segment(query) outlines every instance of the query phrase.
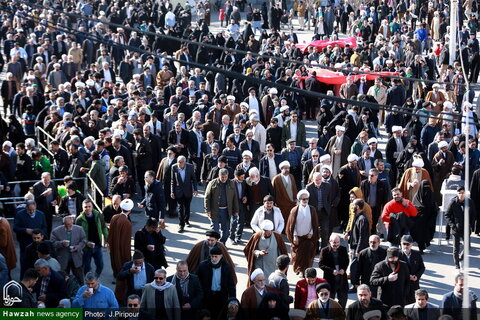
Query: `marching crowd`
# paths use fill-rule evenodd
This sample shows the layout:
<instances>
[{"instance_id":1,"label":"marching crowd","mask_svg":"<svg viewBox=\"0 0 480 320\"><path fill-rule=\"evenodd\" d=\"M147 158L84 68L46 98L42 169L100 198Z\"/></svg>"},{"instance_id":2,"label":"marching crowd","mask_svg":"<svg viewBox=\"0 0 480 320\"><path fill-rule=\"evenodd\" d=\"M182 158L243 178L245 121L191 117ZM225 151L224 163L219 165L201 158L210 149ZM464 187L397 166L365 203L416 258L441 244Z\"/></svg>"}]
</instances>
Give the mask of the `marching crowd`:
<instances>
[{"instance_id":1,"label":"marching crowd","mask_svg":"<svg viewBox=\"0 0 480 320\"><path fill-rule=\"evenodd\" d=\"M70 1L46 0L42 2L5 1L0 4L1 67L6 73L0 89L4 108L0 126L0 197L24 197L24 204L16 206L4 201L0 226L0 286L12 281L11 272L20 265L20 286L11 286L4 294L18 298L12 307L79 307L89 310L127 309L129 319L465 319L461 305L466 298L470 305L469 320L477 317L475 292L464 293L462 268L464 231L480 236L480 197L468 196L480 193L479 125L474 102L475 93L466 83L476 84L479 75L478 4L476 0L459 1L458 49L452 66L449 61L450 7L443 1L376 0L360 5L338 0L301 1L255 4L235 0L210 4L208 0L174 5L168 0L90 0ZM425 269L422 257L434 237L440 205L445 213L447 240L453 238L454 289L444 295L440 307L429 302L429 295L420 282ZM178 218L178 234L189 233L192 199L204 190L204 211L212 226L176 267L176 274L167 275L165 217ZM297 29L313 28L313 40L337 40L346 35L356 37L356 44L298 47ZM236 291L237 271L227 248L241 246L247 262L248 288L242 293ZM331 86L320 81L314 68L342 70L346 83ZM115 284L114 292L98 280L104 271L104 247L108 247ZM147 219L142 230L132 230L131 214L135 207L144 211ZM214 35L209 28L214 7L218 10L224 30ZM286 274L289 268L301 277L292 296ZM305 120L315 120L319 136L307 140ZM381 128L389 135L385 150L378 149ZM365 76L369 72L393 72L396 76ZM347 305L348 293L355 292L359 300ZM464 212L468 204L471 225L465 225ZM254 230L251 239L244 238L244 227ZM54 227L54 216L62 217L62 224ZM312 265L318 255L321 273ZM83 191L90 189L94 195L93 200ZM389 248L379 246L383 238Z\"/></svg>"}]
</instances>

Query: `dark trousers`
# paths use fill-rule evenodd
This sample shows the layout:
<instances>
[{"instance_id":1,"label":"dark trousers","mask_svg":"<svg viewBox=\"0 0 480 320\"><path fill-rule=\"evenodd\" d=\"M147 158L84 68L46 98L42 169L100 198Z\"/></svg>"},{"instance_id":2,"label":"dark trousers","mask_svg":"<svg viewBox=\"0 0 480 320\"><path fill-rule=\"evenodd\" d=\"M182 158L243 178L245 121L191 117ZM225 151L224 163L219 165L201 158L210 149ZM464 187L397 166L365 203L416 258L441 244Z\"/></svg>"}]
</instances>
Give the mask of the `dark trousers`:
<instances>
[{"instance_id":1,"label":"dark trousers","mask_svg":"<svg viewBox=\"0 0 480 320\"><path fill-rule=\"evenodd\" d=\"M381 213L380 207L379 206L376 206L372 207L372 220L371 233L372 235L377 233L376 230L376 226L380 217Z\"/></svg>"},{"instance_id":2,"label":"dark trousers","mask_svg":"<svg viewBox=\"0 0 480 320\"><path fill-rule=\"evenodd\" d=\"M190 206L192 199L192 197L181 197L176 199L179 206L179 225L183 228L188 221L189 223L190 215Z\"/></svg>"},{"instance_id":3,"label":"dark trousers","mask_svg":"<svg viewBox=\"0 0 480 320\"><path fill-rule=\"evenodd\" d=\"M87 247L87 248L83 253L83 258L84 274L88 273L91 269L91 261L93 257L96 267L96 271L95 271L98 277L102 273L104 265L103 259L102 248L101 246L94 246L96 247L92 248Z\"/></svg>"},{"instance_id":4,"label":"dark trousers","mask_svg":"<svg viewBox=\"0 0 480 320\"><path fill-rule=\"evenodd\" d=\"M332 287L332 290L330 296L333 299L337 298L339 304L345 309L348 298L348 280L345 272L345 274L343 275L339 275L335 276L335 283Z\"/></svg>"},{"instance_id":5,"label":"dark trousers","mask_svg":"<svg viewBox=\"0 0 480 320\"><path fill-rule=\"evenodd\" d=\"M459 234L455 233L454 235L453 233L453 255L455 266L456 268L460 268L460 261L463 260L463 249L460 253L460 243L461 239L464 240L463 238L463 234Z\"/></svg>"},{"instance_id":6,"label":"dark trousers","mask_svg":"<svg viewBox=\"0 0 480 320\"><path fill-rule=\"evenodd\" d=\"M239 205L239 213L238 217L235 218L235 216L232 217L230 233L230 237L232 241L237 241L241 240L243 232L245 221L246 208L244 204L242 202L241 204L241 199L239 199L240 204Z\"/></svg>"},{"instance_id":7,"label":"dark trousers","mask_svg":"<svg viewBox=\"0 0 480 320\"><path fill-rule=\"evenodd\" d=\"M47 227L47 233L46 238L49 239L51 234L53 221L53 214L55 213L49 210L44 210L45 216Z\"/></svg>"},{"instance_id":8,"label":"dark trousers","mask_svg":"<svg viewBox=\"0 0 480 320\"><path fill-rule=\"evenodd\" d=\"M203 161L201 157L195 157L190 159L191 164L193 164L194 165L195 173L197 181L200 181L201 167L202 167Z\"/></svg>"},{"instance_id":9,"label":"dark trousers","mask_svg":"<svg viewBox=\"0 0 480 320\"><path fill-rule=\"evenodd\" d=\"M332 232L332 228L330 224L330 218L328 214L324 208L320 209L317 208L317 213L319 225L319 232L321 241L320 244L320 248L327 246L329 242L329 238Z\"/></svg>"},{"instance_id":10,"label":"dark trousers","mask_svg":"<svg viewBox=\"0 0 480 320\"><path fill-rule=\"evenodd\" d=\"M302 170L301 166L297 166L295 167L291 167L290 172L295 178L296 185L298 190L299 190L303 189L301 187L302 174Z\"/></svg>"},{"instance_id":11,"label":"dark trousers","mask_svg":"<svg viewBox=\"0 0 480 320\"><path fill-rule=\"evenodd\" d=\"M171 195L170 190L164 189L165 199L167 200L168 208L167 213L169 218L176 217L177 215L177 203L176 199L172 199L170 195Z\"/></svg>"},{"instance_id":12,"label":"dark trousers","mask_svg":"<svg viewBox=\"0 0 480 320\"><path fill-rule=\"evenodd\" d=\"M75 266L72 259L70 257L70 259L67 266L65 272L68 274L66 275L70 274L70 270L71 271L73 275L77 278L77 280L80 284L84 283L84 277L83 266L77 267L75 267Z\"/></svg>"}]
</instances>

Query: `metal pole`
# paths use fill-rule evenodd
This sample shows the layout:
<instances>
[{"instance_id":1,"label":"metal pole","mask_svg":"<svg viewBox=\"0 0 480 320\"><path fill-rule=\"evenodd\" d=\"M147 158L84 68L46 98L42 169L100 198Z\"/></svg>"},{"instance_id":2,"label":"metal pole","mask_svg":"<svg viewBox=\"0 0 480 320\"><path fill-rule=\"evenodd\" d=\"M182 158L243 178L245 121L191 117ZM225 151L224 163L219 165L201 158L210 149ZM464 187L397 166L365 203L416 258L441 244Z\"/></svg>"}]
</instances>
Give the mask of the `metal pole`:
<instances>
[{"instance_id":1,"label":"metal pole","mask_svg":"<svg viewBox=\"0 0 480 320\"><path fill-rule=\"evenodd\" d=\"M457 15L458 9L458 0L451 0L450 11L450 32L449 53L449 65L453 65L455 60L457 43L457 25L458 13Z\"/></svg>"}]
</instances>

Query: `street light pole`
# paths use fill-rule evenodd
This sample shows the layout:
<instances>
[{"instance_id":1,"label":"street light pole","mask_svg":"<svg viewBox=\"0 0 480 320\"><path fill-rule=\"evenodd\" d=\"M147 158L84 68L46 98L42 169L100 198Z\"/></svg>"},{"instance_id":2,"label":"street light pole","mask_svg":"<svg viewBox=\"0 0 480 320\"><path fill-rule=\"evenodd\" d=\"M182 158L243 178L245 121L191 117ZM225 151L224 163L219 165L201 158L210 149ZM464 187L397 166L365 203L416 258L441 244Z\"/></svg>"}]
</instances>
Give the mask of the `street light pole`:
<instances>
[{"instance_id":1,"label":"street light pole","mask_svg":"<svg viewBox=\"0 0 480 320\"><path fill-rule=\"evenodd\" d=\"M457 34L458 32L457 27L458 21L457 23L458 17L458 0L451 0L450 5L450 31L449 54L449 64L453 66L455 59L456 55L457 39Z\"/></svg>"}]
</instances>

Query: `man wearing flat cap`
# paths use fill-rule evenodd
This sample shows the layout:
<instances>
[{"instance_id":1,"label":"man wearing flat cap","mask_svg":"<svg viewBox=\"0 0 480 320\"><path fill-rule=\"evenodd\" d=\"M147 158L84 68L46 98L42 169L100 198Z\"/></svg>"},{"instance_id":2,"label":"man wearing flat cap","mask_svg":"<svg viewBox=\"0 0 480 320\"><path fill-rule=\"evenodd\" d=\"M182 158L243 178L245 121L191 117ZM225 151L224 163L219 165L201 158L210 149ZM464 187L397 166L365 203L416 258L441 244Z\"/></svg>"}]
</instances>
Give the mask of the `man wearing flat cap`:
<instances>
[{"instance_id":1,"label":"man wearing flat cap","mask_svg":"<svg viewBox=\"0 0 480 320\"><path fill-rule=\"evenodd\" d=\"M425 270L425 267L422 256L417 250L412 250L413 243L413 239L411 235L403 235L401 239L401 248L400 260L405 261L409 268L410 282L406 296L406 304L415 303L415 291L420 288L419 282Z\"/></svg>"},{"instance_id":2,"label":"man wearing flat cap","mask_svg":"<svg viewBox=\"0 0 480 320\"><path fill-rule=\"evenodd\" d=\"M378 263L375 266L372 274L370 280L371 285L380 287L381 291L380 300L385 304L390 307L397 304L403 306L405 305L405 299L410 283L410 277L409 268L407 264L399 259L400 255L400 250L396 247L391 247L387 249L387 255L385 260Z\"/></svg>"},{"instance_id":3,"label":"man wearing flat cap","mask_svg":"<svg viewBox=\"0 0 480 320\"><path fill-rule=\"evenodd\" d=\"M303 152L302 148L298 146L294 139L288 139L286 142L286 147L282 150L281 154L284 160L289 162L290 167L290 172L294 177L297 188L301 188L302 174L302 166L301 159Z\"/></svg>"},{"instance_id":4,"label":"man wearing flat cap","mask_svg":"<svg viewBox=\"0 0 480 320\"><path fill-rule=\"evenodd\" d=\"M188 266L191 273L195 274L197 273L197 269L200 263L205 260L209 260L210 252L213 248L219 248L225 261L231 266L232 270L235 270L235 265L226 248L225 245L219 242L220 237L220 233L216 231L212 230L205 231L206 239L198 242L190 251L186 259L185 260ZM234 282L236 285L237 281L236 274L234 273Z\"/></svg>"},{"instance_id":5,"label":"man wearing flat cap","mask_svg":"<svg viewBox=\"0 0 480 320\"><path fill-rule=\"evenodd\" d=\"M110 228L107 240L108 245L110 248L110 255L112 268L114 277L117 277L118 273L125 262L130 261L131 257L131 247L132 225L129 216L134 206L132 199L123 199L120 205L122 212L113 216L110 222Z\"/></svg>"},{"instance_id":6,"label":"man wearing flat cap","mask_svg":"<svg viewBox=\"0 0 480 320\"><path fill-rule=\"evenodd\" d=\"M310 193L304 189L299 191L296 197L299 202L299 204L291 209L286 226L285 231L289 240L292 244L291 253L294 272L303 276L306 269L311 267L316 253L317 244L319 236L318 227L318 220L317 213L314 207L309 205L309 201Z\"/></svg>"},{"instance_id":7,"label":"man wearing flat cap","mask_svg":"<svg viewBox=\"0 0 480 320\"><path fill-rule=\"evenodd\" d=\"M331 286L327 283L321 283L316 286L316 291L318 299L311 302L306 311L306 319L331 319L340 320L345 319L345 313L343 307L336 301L330 297Z\"/></svg>"},{"instance_id":8,"label":"man wearing flat cap","mask_svg":"<svg viewBox=\"0 0 480 320\"><path fill-rule=\"evenodd\" d=\"M288 161L284 161L279 164L279 169L282 171L274 177L272 181L272 185L276 199L275 204L280 210L282 214L284 221L288 221L291 210L295 207L296 203L297 189L297 185L295 181L295 177L290 173L290 164Z\"/></svg>"},{"instance_id":9,"label":"man wearing flat cap","mask_svg":"<svg viewBox=\"0 0 480 320\"><path fill-rule=\"evenodd\" d=\"M262 230L253 234L243 251L247 260L248 266L248 275L250 276L255 269L259 268L264 271L264 275L269 275L275 271L276 267L276 259L283 254L287 254L287 248L280 233L272 231L274 230L272 221L268 220L264 220L261 226ZM247 286L249 286L253 283L249 277Z\"/></svg>"},{"instance_id":10,"label":"man wearing flat cap","mask_svg":"<svg viewBox=\"0 0 480 320\"><path fill-rule=\"evenodd\" d=\"M335 127L336 135L330 138L326 145L325 150L331 156L332 162L333 176L336 177L341 166L345 165L347 162L347 158L350 153L352 143L349 137L345 136L346 128L342 126L338 125Z\"/></svg>"}]
</instances>

